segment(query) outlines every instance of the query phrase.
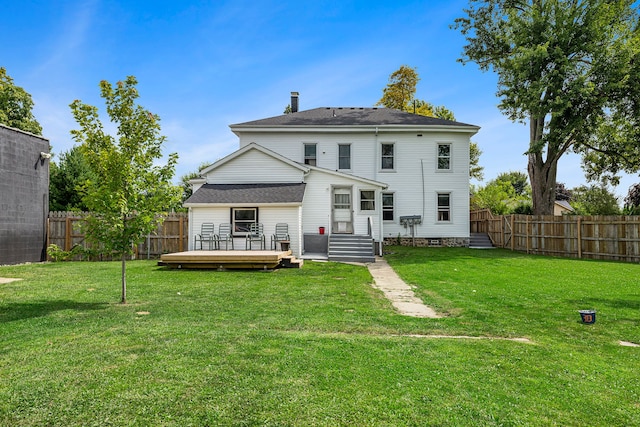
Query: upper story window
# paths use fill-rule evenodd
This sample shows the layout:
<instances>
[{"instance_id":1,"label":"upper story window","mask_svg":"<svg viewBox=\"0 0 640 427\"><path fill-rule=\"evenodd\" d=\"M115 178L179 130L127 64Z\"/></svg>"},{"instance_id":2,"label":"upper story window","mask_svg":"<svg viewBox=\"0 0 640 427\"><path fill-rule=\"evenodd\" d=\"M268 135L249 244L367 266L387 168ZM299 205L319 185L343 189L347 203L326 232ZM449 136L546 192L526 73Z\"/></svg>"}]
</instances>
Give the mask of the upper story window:
<instances>
[{"instance_id":1,"label":"upper story window","mask_svg":"<svg viewBox=\"0 0 640 427\"><path fill-rule=\"evenodd\" d=\"M437 170L451 170L451 144L437 144Z\"/></svg>"},{"instance_id":2,"label":"upper story window","mask_svg":"<svg viewBox=\"0 0 640 427\"><path fill-rule=\"evenodd\" d=\"M314 166L318 165L317 164L317 144L313 143L305 143L304 146L304 164Z\"/></svg>"},{"instance_id":3,"label":"upper story window","mask_svg":"<svg viewBox=\"0 0 640 427\"><path fill-rule=\"evenodd\" d=\"M439 222L447 222L451 220L451 212L450 197L450 193L437 193L437 218Z\"/></svg>"},{"instance_id":4,"label":"upper story window","mask_svg":"<svg viewBox=\"0 0 640 427\"><path fill-rule=\"evenodd\" d=\"M338 169L351 169L351 144L338 144Z\"/></svg>"},{"instance_id":5,"label":"upper story window","mask_svg":"<svg viewBox=\"0 0 640 427\"><path fill-rule=\"evenodd\" d=\"M381 170L392 170L395 168L394 159L394 144L388 143L383 143L381 146Z\"/></svg>"},{"instance_id":6,"label":"upper story window","mask_svg":"<svg viewBox=\"0 0 640 427\"><path fill-rule=\"evenodd\" d=\"M360 209L363 211L371 211L375 210L375 191L371 190L360 190Z\"/></svg>"}]
</instances>

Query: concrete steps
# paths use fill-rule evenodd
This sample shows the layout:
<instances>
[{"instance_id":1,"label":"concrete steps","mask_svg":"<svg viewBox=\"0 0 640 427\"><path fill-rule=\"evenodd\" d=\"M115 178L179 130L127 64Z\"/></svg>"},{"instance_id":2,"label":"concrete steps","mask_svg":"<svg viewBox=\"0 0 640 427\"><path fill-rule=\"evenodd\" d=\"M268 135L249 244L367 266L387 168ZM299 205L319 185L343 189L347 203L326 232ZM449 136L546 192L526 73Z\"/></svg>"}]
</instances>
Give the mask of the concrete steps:
<instances>
[{"instance_id":1,"label":"concrete steps","mask_svg":"<svg viewBox=\"0 0 640 427\"><path fill-rule=\"evenodd\" d=\"M366 263L375 262L373 239L369 236L365 236L345 234L331 234L329 237L328 252L328 259L331 261L348 262L359 262Z\"/></svg>"},{"instance_id":2,"label":"concrete steps","mask_svg":"<svg viewBox=\"0 0 640 427\"><path fill-rule=\"evenodd\" d=\"M493 245L487 233L471 233L470 238L470 243L469 247L475 249L484 249L493 248Z\"/></svg>"}]
</instances>

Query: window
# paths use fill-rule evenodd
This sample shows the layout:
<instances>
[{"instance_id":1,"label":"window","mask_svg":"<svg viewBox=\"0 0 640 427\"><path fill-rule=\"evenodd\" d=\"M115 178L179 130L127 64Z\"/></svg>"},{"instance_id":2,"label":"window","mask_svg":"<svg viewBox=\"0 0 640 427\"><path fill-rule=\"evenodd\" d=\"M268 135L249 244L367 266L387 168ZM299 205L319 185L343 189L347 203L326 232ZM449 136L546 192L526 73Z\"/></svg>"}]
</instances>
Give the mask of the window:
<instances>
[{"instance_id":1,"label":"window","mask_svg":"<svg viewBox=\"0 0 640 427\"><path fill-rule=\"evenodd\" d=\"M371 211L375 210L375 191L371 190L360 190L360 209L363 211Z\"/></svg>"},{"instance_id":2,"label":"window","mask_svg":"<svg viewBox=\"0 0 640 427\"><path fill-rule=\"evenodd\" d=\"M385 144L387 143L381 145L381 169L386 170L394 170L394 144Z\"/></svg>"},{"instance_id":3,"label":"window","mask_svg":"<svg viewBox=\"0 0 640 427\"><path fill-rule=\"evenodd\" d=\"M250 231L251 224L257 223L257 208L232 208L232 217L233 235L244 235Z\"/></svg>"},{"instance_id":4,"label":"window","mask_svg":"<svg viewBox=\"0 0 640 427\"><path fill-rule=\"evenodd\" d=\"M438 221L450 221L450 214L451 210L450 203L450 193L437 193L437 215Z\"/></svg>"},{"instance_id":5,"label":"window","mask_svg":"<svg viewBox=\"0 0 640 427\"><path fill-rule=\"evenodd\" d=\"M309 144L305 143L304 146L304 164L314 166L316 166L317 158L317 147L315 143L313 144L309 143Z\"/></svg>"},{"instance_id":6,"label":"window","mask_svg":"<svg viewBox=\"0 0 640 427\"><path fill-rule=\"evenodd\" d=\"M384 221L394 221L394 193L382 193L382 215Z\"/></svg>"},{"instance_id":7,"label":"window","mask_svg":"<svg viewBox=\"0 0 640 427\"><path fill-rule=\"evenodd\" d=\"M338 169L351 169L351 145L347 144L338 144Z\"/></svg>"},{"instance_id":8,"label":"window","mask_svg":"<svg viewBox=\"0 0 640 427\"><path fill-rule=\"evenodd\" d=\"M451 170L451 144L438 144L437 149L437 170Z\"/></svg>"}]
</instances>

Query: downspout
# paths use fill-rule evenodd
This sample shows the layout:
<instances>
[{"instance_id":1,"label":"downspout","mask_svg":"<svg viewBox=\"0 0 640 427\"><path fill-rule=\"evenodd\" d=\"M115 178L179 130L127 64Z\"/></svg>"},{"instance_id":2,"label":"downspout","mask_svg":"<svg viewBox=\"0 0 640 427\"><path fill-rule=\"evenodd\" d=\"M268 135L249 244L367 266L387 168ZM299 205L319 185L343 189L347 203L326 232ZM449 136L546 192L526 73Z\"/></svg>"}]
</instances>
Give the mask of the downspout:
<instances>
[{"instance_id":1,"label":"downspout","mask_svg":"<svg viewBox=\"0 0 640 427\"><path fill-rule=\"evenodd\" d=\"M381 150L378 143L378 127L375 127L374 142L375 150L374 148L375 158L373 163L373 167L374 169L373 174L374 180L378 181L378 162L381 157Z\"/></svg>"},{"instance_id":2,"label":"downspout","mask_svg":"<svg viewBox=\"0 0 640 427\"><path fill-rule=\"evenodd\" d=\"M426 219L425 214L425 185L424 164L424 159L421 159L421 167L422 187L422 217L424 221Z\"/></svg>"},{"instance_id":3,"label":"downspout","mask_svg":"<svg viewBox=\"0 0 640 427\"><path fill-rule=\"evenodd\" d=\"M192 247L192 240L194 223L193 216L193 208L189 206L188 211L188 242L187 246L188 250L195 250L195 247Z\"/></svg>"},{"instance_id":4,"label":"downspout","mask_svg":"<svg viewBox=\"0 0 640 427\"><path fill-rule=\"evenodd\" d=\"M384 240L383 231L382 208L382 204L381 189L375 192L379 197L379 201L375 204L378 208L377 218L378 226L378 239L379 243L378 248L379 256L383 256L383 238ZM379 131L376 125L374 134L375 154L375 158L373 163L374 171L374 180L378 182L378 162L381 161L381 148L378 139L378 135Z\"/></svg>"}]
</instances>

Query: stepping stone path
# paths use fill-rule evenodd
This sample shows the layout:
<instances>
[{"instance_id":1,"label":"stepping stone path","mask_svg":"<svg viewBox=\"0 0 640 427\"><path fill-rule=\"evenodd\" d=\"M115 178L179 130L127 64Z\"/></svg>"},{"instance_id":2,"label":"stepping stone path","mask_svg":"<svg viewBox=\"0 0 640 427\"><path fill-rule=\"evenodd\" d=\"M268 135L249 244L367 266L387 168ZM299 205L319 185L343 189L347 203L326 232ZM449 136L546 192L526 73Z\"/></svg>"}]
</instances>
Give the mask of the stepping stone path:
<instances>
[{"instance_id":1,"label":"stepping stone path","mask_svg":"<svg viewBox=\"0 0 640 427\"><path fill-rule=\"evenodd\" d=\"M411 287L403 281L384 259L378 257L375 263L368 263L367 266L374 279L374 287L382 291L399 313L407 316L427 318L441 318L433 309L425 305L421 299L416 297Z\"/></svg>"}]
</instances>

